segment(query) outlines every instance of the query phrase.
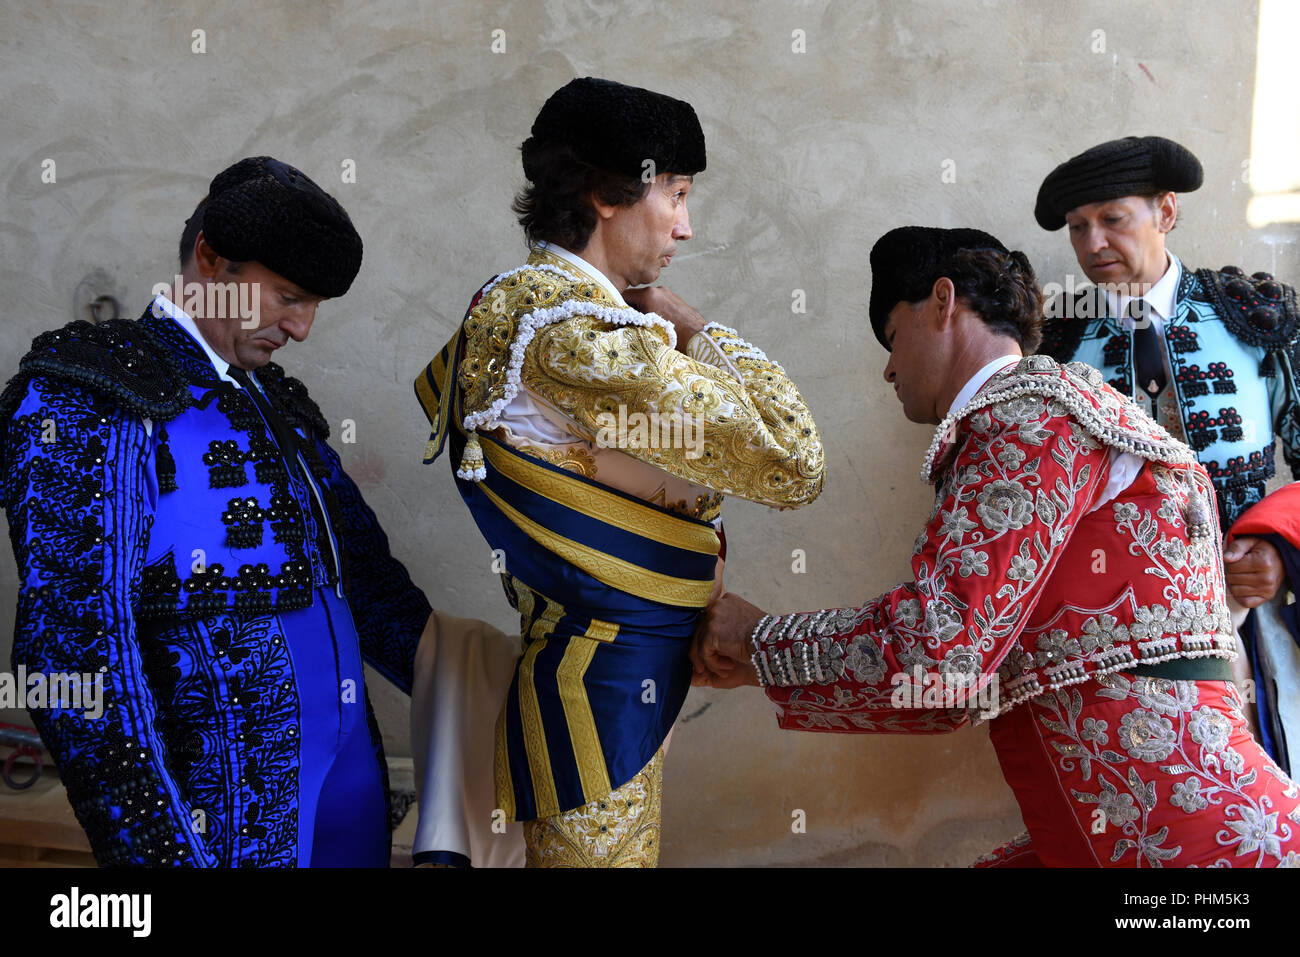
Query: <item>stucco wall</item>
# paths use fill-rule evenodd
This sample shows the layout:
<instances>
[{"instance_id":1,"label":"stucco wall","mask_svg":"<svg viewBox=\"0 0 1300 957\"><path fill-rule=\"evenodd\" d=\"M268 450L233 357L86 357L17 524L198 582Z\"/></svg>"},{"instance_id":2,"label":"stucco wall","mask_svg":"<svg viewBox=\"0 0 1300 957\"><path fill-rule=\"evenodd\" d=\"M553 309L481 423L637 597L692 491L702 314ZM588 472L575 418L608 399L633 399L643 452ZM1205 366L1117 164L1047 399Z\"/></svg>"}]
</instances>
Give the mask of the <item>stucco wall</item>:
<instances>
[{"instance_id":1,"label":"stucco wall","mask_svg":"<svg viewBox=\"0 0 1300 957\"><path fill-rule=\"evenodd\" d=\"M929 430L907 423L880 373L885 360L866 323L869 246L886 229L906 223L980 226L1028 253L1046 282L1075 267L1064 234L1044 234L1031 219L1037 184L1057 162L1111 136L1159 133L1188 144L1206 164L1205 188L1187 197L1171 245L1191 266L1234 263L1300 277L1294 229L1253 230L1245 224L1257 16L1254 2L1019 2L952 0L910 3L465 2L87 3L4 3L0 19L0 376L9 377L34 334L73 319L76 296L109 291L135 316L155 282L171 279L180 227L215 172L241 156L268 153L299 166L344 202L367 243L364 269L349 295L323 306L308 343L284 349L278 361L307 382L332 423L354 419L357 441L340 449L414 577L438 608L515 628L480 536L455 492L445 465L420 466L427 430L410 382L453 329L473 291L494 273L521 263L525 247L508 205L521 180L517 148L546 95L575 75L599 74L691 100L708 135L709 165L690 197L695 236L662 279L710 318L737 326L790 371L816 414L829 455L826 493L810 508L781 514L737 500L727 507L728 587L775 611L861 603L907 575L911 542L929 510L930 491L916 478ZM759 692L691 692L666 765L664 864L811 862L958 865L1019 831L1018 812L982 729L927 739L779 733ZM371 687L392 754L408 754L405 698L376 678ZM0 621L13 621L15 572L8 549L0 560ZM794 810L806 811L807 833L792 833ZM806 573L792 572L792 550L805 550ZM794 290L806 292L806 313L791 312ZM11 634L0 634L0 660L7 669ZM43 160L55 160L55 183L42 182ZM356 183L341 181L345 160L355 161Z\"/></svg>"}]
</instances>

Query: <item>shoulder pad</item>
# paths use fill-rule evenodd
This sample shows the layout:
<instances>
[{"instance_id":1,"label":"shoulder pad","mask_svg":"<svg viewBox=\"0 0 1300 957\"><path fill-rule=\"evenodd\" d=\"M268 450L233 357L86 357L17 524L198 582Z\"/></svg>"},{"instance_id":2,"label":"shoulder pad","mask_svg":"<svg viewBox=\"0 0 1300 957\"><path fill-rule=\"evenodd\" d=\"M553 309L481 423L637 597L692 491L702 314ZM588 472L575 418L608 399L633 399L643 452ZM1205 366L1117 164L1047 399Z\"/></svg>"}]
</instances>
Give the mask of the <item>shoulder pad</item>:
<instances>
[{"instance_id":1,"label":"shoulder pad","mask_svg":"<svg viewBox=\"0 0 1300 957\"><path fill-rule=\"evenodd\" d=\"M142 417L164 422L174 418L190 405L191 396L183 375L169 352L144 325L132 320L114 319L97 324L79 319L59 329L43 333L34 340L31 350L19 363L19 371L10 381L0 399L0 418L7 420L21 401L28 382L39 375L78 385Z\"/></svg>"},{"instance_id":2,"label":"shoulder pad","mask_svg":"<svg viewBox=\"0 0 1300 957\"><path fill-rule=\"evenodd\" d=\"M1051 358L1041 354L1024 357L1016 366L996 375L963 408L954 410L939 424L923 464L922 481L932 482L941 448L951 443L956 424L988 408L993 419L1013 424L1026 409L1033 413L1035 404L1044 403L1052 415L1067 415L1101 445L1134 454L1147 460L1175 464L1188 464L1196 461L1192 450L1144 414L1137 404L1104 384L1101 371L1078 361L1060 365Z\"/></svg>"},{"instance_id":3,"label":"shoulder pad","mask_svg":"<svg viewBox=\"0 0 1300 957\"><path fill-rule=\"evenodd\" d=\"M1300 336L1300 312L1297 308L1295 288L1274 279L1268 272L1257 272L1248 277L1239 267L1229 266L1218 271L1203 269L1195 271L1205 297L1214 307L1233 336L1248 344L1274 350L1294 344Z\"/></svg>"},{"instance_id":4,"label":"shoulder pad","mask_svg":"<svg viewBox=\"0 0 1300 957\"><path fill-rule=\"evenodd\" d=\"M523 351L514 349L518 339L530 344L538 327L566 313L595 315L613 308L611 300L599 286L545 263L528 265L500 274L482 289L463 320L463 355L457 369L457 384L462 396L463 427L495 427L496 417L518 391L518 370L523 360ZM626 307L628 315L635 311Z\"/></svg>"},{"instance_id":5,"label":"shoulder pad","mask_svg":"<svg viewBox=\"0 0 1300 957\"><path fill-rule=\"evenodd\" d=\"M282 367L273 361L255 370L258 379L275 407L292 425L315 433L322 439L328 438L330 431L328 424L317 404L310 397L306 386L298 379L286 375Z\"/></svg>"}]
</instances>

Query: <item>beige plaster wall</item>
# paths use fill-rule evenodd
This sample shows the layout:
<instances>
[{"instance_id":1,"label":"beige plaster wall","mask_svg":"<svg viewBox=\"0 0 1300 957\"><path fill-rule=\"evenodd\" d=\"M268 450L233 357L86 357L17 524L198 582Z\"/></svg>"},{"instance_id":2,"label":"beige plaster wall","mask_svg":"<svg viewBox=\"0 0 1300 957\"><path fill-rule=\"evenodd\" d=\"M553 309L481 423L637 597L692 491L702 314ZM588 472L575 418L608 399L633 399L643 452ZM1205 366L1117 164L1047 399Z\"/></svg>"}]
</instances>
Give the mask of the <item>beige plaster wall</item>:
<instances>
[{"instance_id":1,"label":"beige plaster wall","mask_svg":"<svg viewBox=\"0 0 1300 957\"><path fill-rule=\"evenodd\" d=\"M1042 233L1030 215L1039 181L1058 162L1101 140L1130 133L1170 135L1194 149L1206 165L1206 187L1188 198L1172 246L1191 265L1239 264L1299 276L1294 229L1251 230L1245 223L1257 15L1254 2L920 2L688 3L683 1L487 2L88 3L65 0L39 5L3 0L0 16L0 376L9 377L33 335L74 318L77 296L110 291L136 316L155 282L170 279L181 225L214 173L244 155L269 153L303 168L346 204L366 241L366 263L350 294L323 307L309 342L286 349L280 361L307 382L332 423L355 419L357 442L340 450L413 575L437 607L513 626L481 539L445 469L419 465L426 431L410 382L453 329L473 291L495 272L518 265L525 251L508 202L521 181L517 148L546 95L575 75L597 74L669 92L694 103L708 136L709 164L690 200L695 237L662 279L711 318L737 326L790 370L816 413L829 452L827 491L811 508L783 514L735 500L727 508L729 587L776 611L861 603L907 575L911 541L928 512L930 491L916 479L929 431L905 422L880 373L885 361L866 324L869 246L886 229L906 223L980 226L1028 252L1044 280L1060 281L1073 264L1064 234ZM667 760L664 864L798 863L959 865L1019 831L1018 812L981 729L927 739L779 733L760 693L692 691ZM378 680L371 685L391 753L408 754L405 698ZM0 621L13 621L15 570L8 549L0 560ZM807 313L792 313L793 290L805 290ZM806 574L792 572L792 550L805 550ZM807 833L792 833L793 811L806 812ZM56 183L42 183L43 160L55 160ZM0 662L8 668L9 626L0 635ZM344 161L355 160L356 183L341 182ZM194 53L194 30L205 30L206 53Z\"/></svg>"}]
</instances>

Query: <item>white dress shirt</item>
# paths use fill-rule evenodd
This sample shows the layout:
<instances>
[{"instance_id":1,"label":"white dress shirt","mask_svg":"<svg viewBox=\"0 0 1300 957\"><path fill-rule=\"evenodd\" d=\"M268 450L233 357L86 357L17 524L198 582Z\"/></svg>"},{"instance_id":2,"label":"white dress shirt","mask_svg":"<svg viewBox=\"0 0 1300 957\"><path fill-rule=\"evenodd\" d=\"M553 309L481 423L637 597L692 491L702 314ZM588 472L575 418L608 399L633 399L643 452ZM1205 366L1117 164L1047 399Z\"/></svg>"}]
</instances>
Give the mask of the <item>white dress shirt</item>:
<instances>
[{"instance_id":1,"label":"white dress shirt","mask_svg":"<svg viewBox=\"0 0 1300 957\"><path fill-rule=\"evenodd\" d=\"M1135 298L1146 303L1146 313L1161 342L1161 354L1165 369L1167 383L1173 380L1165 340L1164 331L1165 323L1172 318L1175 305L1177 288L1181 265L1179 259L1171 252L1167 252L1168 266L1161 278L1142 296L1134 297L1119 293L1112 289L1106 291L1106 298L1113 315L1118 316L1122 326L1126 331L1133 332L1136 322L1134 316L1130 315L1129 307Z\"/></svg>"}]
</instances>

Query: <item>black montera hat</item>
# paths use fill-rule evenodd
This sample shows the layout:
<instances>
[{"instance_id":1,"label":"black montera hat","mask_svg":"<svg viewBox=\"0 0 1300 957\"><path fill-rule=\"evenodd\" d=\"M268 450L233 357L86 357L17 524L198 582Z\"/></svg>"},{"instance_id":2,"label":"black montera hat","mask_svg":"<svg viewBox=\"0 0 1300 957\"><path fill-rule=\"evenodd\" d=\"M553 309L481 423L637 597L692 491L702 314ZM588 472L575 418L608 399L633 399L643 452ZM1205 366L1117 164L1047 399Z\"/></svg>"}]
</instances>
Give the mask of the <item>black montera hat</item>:
<instances>
[{"instance_id":1,"label":"black montera hat","mask_svg":"<svg viewBox=\"0 0 1300 957\"><path fill-rule=\"evenodd\" d=\"M1047 230L1056 230L1065 225L1065 213L1079 206L1126 196L1149 195L1163 191L1186 192L1197 190L1203 183L1203 170L1200 162L1189 150L1177 143L1159 136L1137 137L1131 136L1100 144L1060 164L1044 180L1038 192L1034 214L1038 224Z\"/></svg>"},{"instance_id":2,"label":"black montera hat","mask_svg":"<svg viewBox=\"0 0 1300 957\"><path fill-rule=\"evenodd\" d=\"M653 161L656 173L668 172L692 176L706 168L705 139L694 109L686 102L652 91L590 76L573 80L551 95L542 107L521 149L525 176L535 182L533 163L538 151L547 144L567 144L580 159L606 171L640 177L646 169L645 160Z\"/></svg>"},{"instance_id":3,"label":"black montera hat","mask_svg":"<svg viewBox=\"0 0 1300 957\"><path fill-rule=\"evenodd\" d=\"M883 331L890 312L900 301L915 302L928 297L935 282L943 276L954 254L964 249L993 249L1006 254L1008 249L993 236L978 229L966 228L947 229L932 227L906 226L893 229L880 238L870 252L872 283L869 304L869 315L873 331L883 347L889 348Z\"/></svg>"},{"instance_id":4,"label":"black montera hat","mask_svg":"<svg viewBox=\"0 0 1300 957\"><path fill-rule=\"evenodd\" d=\"M255 261L317 296L332 298L345 294L359 270L363 251L362 241L343 207L300 170L267 156L245 158L218 174L211 182L207 202L202 212L202 228L206 241L220 256L233 261Z\"/></svg>"}]
</instances>

